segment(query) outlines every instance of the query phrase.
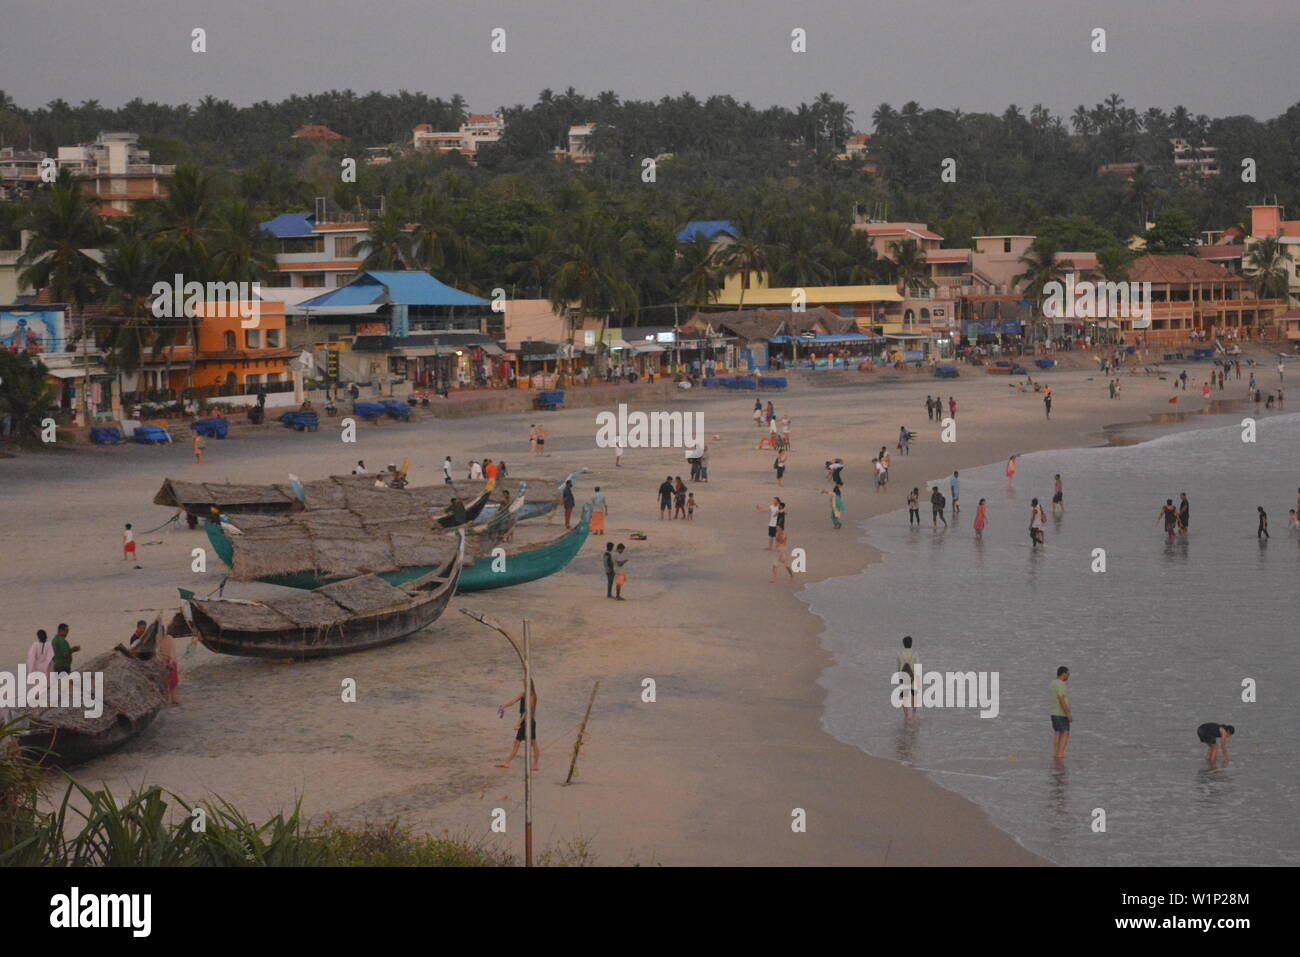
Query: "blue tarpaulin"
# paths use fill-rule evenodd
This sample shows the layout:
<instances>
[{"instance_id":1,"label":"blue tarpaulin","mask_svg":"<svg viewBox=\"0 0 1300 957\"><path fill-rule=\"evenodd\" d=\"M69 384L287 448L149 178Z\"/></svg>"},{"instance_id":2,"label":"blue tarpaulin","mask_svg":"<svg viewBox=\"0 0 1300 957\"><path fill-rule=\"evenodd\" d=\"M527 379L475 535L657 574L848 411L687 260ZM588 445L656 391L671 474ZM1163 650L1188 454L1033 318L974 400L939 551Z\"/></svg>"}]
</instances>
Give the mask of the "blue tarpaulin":
<instances>
[{"instance_id":1,"label":"blue tarpaulin","mask_svg":"<svg viewBox=\"0 0 1300 957\"><path fill-rule=\"evenodd\" d=\"M121 433L117 428L109 427L95 427L91 429L91 441L95 444L117 444L123 441Z\"/></svg>"},{"instance_id":2,"label":"blue tarpaulin","mask_svg":"<svg viewBox=\"0 0 1300 957\"><path fill-rule=\"evenodd\" d=\"M304 411L296 410L283 413L277 418L285 427L294 429L298 431L313 431L317 429L319 420L318 415L315 411Z\"/></svg>"},{"instance_id":3,"label":"blue tarpaulin","mask_svg":"<svg viewBox=\"0 0 1300 957\"><path fill-rule=\"evenodd\" d=\"M358 401L353 403L353 410L354 414L368 420L378 419L384 415L386 411L385 407L379 403L362 402Z\"/></svg>"},{"instance_id":4,"label":"blue tarpaulin","mask_svg":"<svg viewBox=\"0 0 1300 957\"><path fill-rule=\"evenodd\" d=\"M133 433L133 441L142 444L167 444L171 442L171 438L168 432L160 427L142 425L136 427Z\"/></svg>"},{"instance_id":5,"label":"blue tarpaulin","mask_svg":"<svg viewBox=\"0 0 1300 957\"><path fill-rule=\"evenodd\" d=\"M194 421L190 427L192 431L207 438L226 439L228 432L228 421L223 418L212 418Z\"/></svg>"}]
</instances>

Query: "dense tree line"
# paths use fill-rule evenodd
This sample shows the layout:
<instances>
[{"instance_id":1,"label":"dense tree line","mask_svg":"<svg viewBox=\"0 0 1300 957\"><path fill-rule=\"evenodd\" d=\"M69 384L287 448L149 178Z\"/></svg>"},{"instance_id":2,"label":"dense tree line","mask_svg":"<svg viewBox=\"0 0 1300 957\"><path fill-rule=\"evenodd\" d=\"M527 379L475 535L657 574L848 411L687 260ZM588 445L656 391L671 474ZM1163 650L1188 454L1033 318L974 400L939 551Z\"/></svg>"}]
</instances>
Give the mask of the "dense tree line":
<instances>
[{"instance_id":1,"label":"dense tree line","mask_svg":"<svg viewBox=\"0 0 1300 957\"><path fill-rule=\"evenodd\" d=\"M1294 212L1300 205L1300 103L1274 119L1196 117L1184 109L1134 111L1117 96L1063 118L1039 106L988 114L883 104L868 119L874 131L869 157L849 161L837 158L854 128L852 111L827 93L793 110L685 95L652 103L547 90L530 106L506 106L504 140L483 148L476 167L459 155L403 154L385 166L359 165L356 183L341 181L340 162L365 146L403 142L417 122L454 130L467 114L464 99L342 91L240 107L208 97L194 107L132 102L114 111L89 103L23 110L0 93L0 135L6 143L43 149L91 139L101 130L138 131L157 162L181 162L170 199L128 224L105 227L74 202L66 185L42 188L30 204L0 204L0 239L11 249L19 227L34 228L43 250L61 250L60 299L128 304L154 271L168 277L179 263L198 279L265 279L275 247L259 239L256 223L281 212L311 210L318 195L373 221L368 266L426 268L452 285L485 295L501 286L511 296L581 303L582 313L624 321L667 322L704 302L727 274L764 267L779 285L887 282L910 288L925 284L920 250L901 245L882 259L851 228L855 210L879 218L930 223L955 247L982 233L1033 233L1043 237L1038 254L1062 250L1099 251L1113 274L1123 271L1126 239L1156 221L1148 237L1162 251L1184 250L1202 228L1224 228L1246 218L1246 205L1276 196ZM1172 136L1216 146L1223 175L1206 181L1179 178L1169 147ZM723 259L700 244L678 244L675 233L691 219L730 219L741 235ZM565 146L569 126L595 121L594 162L582 167L554 162L550 151ZM167 341L168 332L137 323L124 331L127 354ZM289 134L303 123L323 123L350 139L334 143L290 141ZM71 253L81 243L108 244L113 272L93 270ZM1098 174L1100 165L1121 162L1140 164L1130 176ZM1241 182L1241 159L1255 160L1258 182ZM664 155L651 183L643 178L643 160ZM955 160L955 183L940 177L946 159Z\"/></svg>"}]
</instances>

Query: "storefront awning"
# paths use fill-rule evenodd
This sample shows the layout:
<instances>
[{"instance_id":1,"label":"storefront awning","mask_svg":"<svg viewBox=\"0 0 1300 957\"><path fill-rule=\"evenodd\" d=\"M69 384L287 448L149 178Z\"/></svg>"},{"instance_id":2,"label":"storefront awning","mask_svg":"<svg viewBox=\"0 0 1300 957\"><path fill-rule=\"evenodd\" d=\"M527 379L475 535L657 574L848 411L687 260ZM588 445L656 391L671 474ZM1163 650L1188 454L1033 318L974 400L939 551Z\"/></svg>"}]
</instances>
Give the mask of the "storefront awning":
<instances>
[{"instance_id":1,"label":"storefront awning","mask_svg":"<svg viewBox=\"0 0 1300 957\"><path fill-rule=\"evenodd\" d=\"M65 368L47 369L48 374L60 379L84 378L88 375L92 377L105 374L102 372L97 372L93 369Z\"/></svg>"},{"instance_id":2,"label":"storefront awning","mask_svg":"<svg viewBox=\"0 0 1300 957\"><path fill-rule=\"evenodd\" d=\"M605 345L609 348L610 351L626 350L631 348L629 344L625 340L619 339L612 339L606 341Z\"/></svg>"},{"instance_id":3,"label":"storefront awning","mask_svg":"<svg viewBox=\"0 0 1300 957\"><path fill-rule=\"evenodd\" d=\"M644 343L640 344L636 344L632 346L634 353L638 354L659 353L663 353L667 351L664 347L653 343Z\"/></svg>"}]
</instances>

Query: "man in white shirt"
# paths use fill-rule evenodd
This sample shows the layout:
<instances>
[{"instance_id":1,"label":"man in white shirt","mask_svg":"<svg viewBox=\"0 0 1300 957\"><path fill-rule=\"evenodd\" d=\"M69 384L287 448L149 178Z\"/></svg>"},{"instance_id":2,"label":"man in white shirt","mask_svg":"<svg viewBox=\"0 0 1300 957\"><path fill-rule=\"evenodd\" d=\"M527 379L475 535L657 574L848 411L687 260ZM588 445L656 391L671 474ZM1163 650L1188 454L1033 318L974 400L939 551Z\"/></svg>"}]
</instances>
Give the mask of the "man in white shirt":
<instances>
[{"instance_id":1,"label":"man in white shirt","mask_svg":"<svg viewBox=\"0 0 1300 957\"><path fill-rule=\"evenodd\" d=\"M452 461L449 455L445 457L442 467L444 475L445 484L452 485Z\"/></svg>"},{"instance_id":2,"label":"man in white shirt","mask_svg":"<svg viewBox=\"0 0 1300 957\"><path fill-rule=\"evenodd\" d=\"M362 460L358 460L356 467L353 468L352 473L354 475L365 475L369 474L367 469L366 469Z\"/></svg>"}]
</instances>

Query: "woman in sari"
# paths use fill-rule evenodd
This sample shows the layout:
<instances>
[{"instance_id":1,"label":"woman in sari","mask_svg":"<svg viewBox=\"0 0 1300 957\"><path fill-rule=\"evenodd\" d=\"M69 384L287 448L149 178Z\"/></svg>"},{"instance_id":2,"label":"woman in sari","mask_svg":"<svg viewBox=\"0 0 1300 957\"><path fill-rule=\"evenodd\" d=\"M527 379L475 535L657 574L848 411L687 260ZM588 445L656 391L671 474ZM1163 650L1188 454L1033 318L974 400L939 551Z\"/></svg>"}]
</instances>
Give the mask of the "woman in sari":
<instances>
[{"instance_id":1,"label":"woman in sari","mask_svg":"<svg viewBox=\"0 0 1300 957\"><path fill-rule=\"evenodd\" d=\"M822 494L827 494L830 498L830 511L832 524L835 529L840 529L842 526L842 520L844 512L844 506L841 493L841 486L835 485L832 491L820 490Z\"/></svg>"}]
</instances>

